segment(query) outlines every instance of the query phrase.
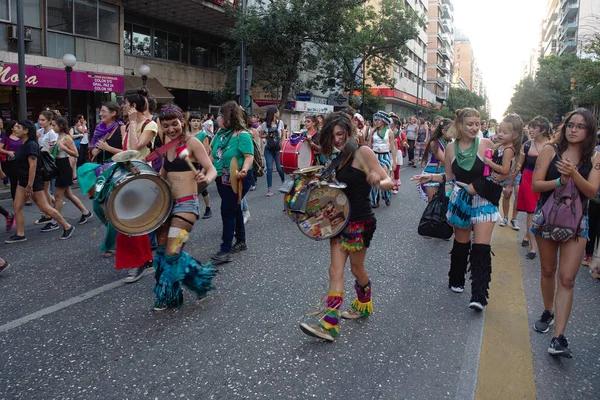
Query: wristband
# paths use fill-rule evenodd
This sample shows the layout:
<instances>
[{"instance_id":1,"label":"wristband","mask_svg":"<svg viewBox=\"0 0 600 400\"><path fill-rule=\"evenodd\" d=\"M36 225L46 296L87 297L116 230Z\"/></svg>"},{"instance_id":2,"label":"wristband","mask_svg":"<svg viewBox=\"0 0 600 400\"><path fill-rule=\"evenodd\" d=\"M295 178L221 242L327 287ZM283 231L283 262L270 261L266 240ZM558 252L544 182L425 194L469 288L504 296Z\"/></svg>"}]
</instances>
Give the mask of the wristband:
<instances>
[{"instance_id":1,"label":"wristband","mask_svg":"<svg viewBox=\"0 0 600 400\"><path fill-rule=\"evenodd\" d=\"M562 187L565 185L561 182L561 178L559 178L561 177L557 178L556 183L558 188Z\"/></svg>"}]
</instances>

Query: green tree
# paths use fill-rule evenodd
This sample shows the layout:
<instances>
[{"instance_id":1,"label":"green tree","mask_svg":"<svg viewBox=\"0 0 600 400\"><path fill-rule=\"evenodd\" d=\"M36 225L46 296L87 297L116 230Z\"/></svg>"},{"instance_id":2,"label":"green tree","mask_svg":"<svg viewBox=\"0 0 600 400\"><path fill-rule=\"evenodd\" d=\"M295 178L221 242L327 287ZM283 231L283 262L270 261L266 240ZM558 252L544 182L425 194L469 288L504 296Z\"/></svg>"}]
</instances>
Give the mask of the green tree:
<instances>
[{"instance_id":1,"label":"green tree","mask_svg":"<svg viewBox=\"0 0 600 400\"><path fill-rule=\"evenodd\" d=\"M253 82L265 90L277 95L281 90L281 99L280 110L284 107L291 93L296 89L302 87L299 77L301 72L316 62L316 50L317 46L333 41L343 40L338 31L341 15L349 7L354 7L362 2L358 0L291 0L260 0L246 9L246 14L242 13L241 7L232 8L227 12L235 18L235 26L230 33L233 43L225 48L226 57L220 67L224 71L234 76L239 60L240 42L245 39L248 64L253 65Z\"/></svg>"},{"instance_id":2,"label":"green tree","mask_svg":"<svg viewBox=\"0 0 600 400\"><path fill-rule=\"evenodd\" d=\"M549 96L545 93L544 89L539 87L535 80L531 77L527 76L522 81L517 84L509 106L506 111L507 114L518 113L524 121L529 121L539 114L551 120L554 118L554 113L547 100Z\"/></svg>"},{"instance_id":3,"label":"green tree","mask_svg":"<svg viewBox=\"0 0 600 400\"><path fill-rule=\"evenodd\" d=\"M322 43L318 48L318 56L319 64L316 75L307 85L314 87L318 87L324 90L327 78L335 77L339 85L349 91L350 97L354 95L355 89L362 86L361 77L364 69L366 81L371 81L377 85L385 85L393 86L395 82L390 73L395 63L403 65L408 51L406 44L409 40L417 36L419 26L425 29L426 23L424 17L415 12L412 8L406 6L404 0L382 0L377 3L378 8L371 4L343 8L336 34L339 39ZM369 85L364 85L367 90Z\"/></svg>"}]
</instances>

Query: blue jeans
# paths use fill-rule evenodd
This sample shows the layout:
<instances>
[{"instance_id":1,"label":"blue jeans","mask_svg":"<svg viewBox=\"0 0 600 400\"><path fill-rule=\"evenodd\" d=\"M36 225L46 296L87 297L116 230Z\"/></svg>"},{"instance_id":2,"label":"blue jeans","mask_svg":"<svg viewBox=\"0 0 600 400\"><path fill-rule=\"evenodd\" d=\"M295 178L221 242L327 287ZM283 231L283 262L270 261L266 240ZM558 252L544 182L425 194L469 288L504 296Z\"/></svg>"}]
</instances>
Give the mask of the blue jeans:
<instances>
[{"instance_id":1,"label":"blue jeans","mask_svg":"<svg viewBox=\"0 0 600 400\"><path fill-rule=\"evenodd\" d=\"M248 205L247 198L244 196L242 200L241 205L242 212L248 211Z\"/></svg>"},{"instance_id":2,"label":"blue jeans","mask_svg":"<svg viewBox=\"0 0 600 400\"><path fill-rule=\"evenodd\" d=\"M233 192L231 186L223 184L219 176L216 181L218 192L221 198L221 214L223 225L221 252L230 253L232 248L232 243L234 236L239 241L246 241L243 217L241 206L237 204L238 199L238 195ZM242 197L244 197L249 190L254 180L253 172L250 170L247 176L242 182Z\"/></svg>"},{"instance_id":3,"label":"blue jeans","mask_svg":"<svg viewBox=\"0 0 600 400\"><path fill-rule=\"evenodd\" d=\"M283 184L285 177L281 167L280 162L279 152L275 153L272 152L265 147L264 154L266 163L266 167L267 183L268 189L272 189L273 160L275 160L277 170Z\"/></svg>"}]
</instances>

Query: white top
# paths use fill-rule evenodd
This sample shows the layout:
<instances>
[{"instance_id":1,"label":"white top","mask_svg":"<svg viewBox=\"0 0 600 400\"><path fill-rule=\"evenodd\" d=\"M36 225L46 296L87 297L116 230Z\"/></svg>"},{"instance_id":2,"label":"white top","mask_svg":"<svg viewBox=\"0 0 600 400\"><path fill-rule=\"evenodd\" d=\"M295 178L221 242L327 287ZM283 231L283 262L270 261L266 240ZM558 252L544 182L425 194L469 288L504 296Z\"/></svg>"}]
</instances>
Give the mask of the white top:
<instances>
[{"instance_id":1,"label":"white top","mask_svg":"<svg viewBox=\"0 0 600 400\"><path fill-rule=\"evenodd\" d=\"M41 151L49 152L58 139L58 135L51 129L46 132L42 129L37 132L41 135L38 138L38 142Z\"/></svg>"},{"instance_id":2,"label":"white top","mask_svg":"<svg viewBox=\"0 0 600 400\"><path fill-rule=\"evenodd\" d=\"M281 140L282 136L282 133L284 129L284 124L282 120L277 120L276 124L278 133ZM261 126L261 130L266 133L268 133L270 127L271 129L272 127L273 126L268 127L266 122L263 122Z\"/></svg>"},{"instance_id":3,"label":"white top","mask_svg":"<svg viewBox=\"0 0 600 400\"><path fill-rule=\"evenodd\" d=\"M372 135L372 148L374 152L379 153L388 153L390 150L390 142L389 137L391 129L387 128L383 140L379 135L377 131L373 131Z\"/></svg>"},{"instance_id":4,"label":"white top","mask_svg":"<svg viewBox=\"0 0 600 400\"><path fill-rule=\"evenodd\" d=\"M204 131L209 133L212 135L214 132L214 124L212 120L208 120L204 122L203 127Z\"/></svg>"},{"instance_id":5,"label":"white top","mask_svg":"<svg viewBox=\"0 0 600 400\"><path fill-rule=\"evenodd\" d=\"M83 135L83 136L81 139L80 144L88 144L89 142L88 130L87 125L83 125L84 130Z\"/></svg>"}]
</instances>

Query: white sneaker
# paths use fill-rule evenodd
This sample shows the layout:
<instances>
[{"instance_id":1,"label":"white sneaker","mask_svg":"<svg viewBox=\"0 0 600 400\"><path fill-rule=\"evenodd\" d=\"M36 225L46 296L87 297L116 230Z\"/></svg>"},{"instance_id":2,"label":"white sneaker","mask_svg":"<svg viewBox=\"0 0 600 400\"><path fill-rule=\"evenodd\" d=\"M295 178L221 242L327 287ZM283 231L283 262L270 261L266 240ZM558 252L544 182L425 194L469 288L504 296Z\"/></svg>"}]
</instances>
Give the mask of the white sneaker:
<instances>
[{"instance_id":1,"label":"white sneaker","mask_svg":"<svg viewBox=\"0 0 600 400\"><path fill-rule=\"evenodd\" d=\"M508 222L507 218L502 218L499 223L499 226L504 227L506 226Z\"/></svg>"},{"instance_id":2,"label":"white sneaker","mask_svg":"<svg viewBox=\"0 0 600 400\"><path fill-rule=\"evenodd\" d=\"M244 224L247 224L250 219L250 215L251 216L249 211L247 210L248 211L243 211L243 216Z\"/></svg>"},{"instance_id":3,"label":"white sneaker","mask_svg":"<svg viewBox=\"0 0 600 400\"><path fill-rule=\"evenodd\" d=\"M471 302L468 307L474 310L479 312L483 311L484 307L483 306L480 302Z\"/></svg>"},{"instance_id":4,"label":"white sneaker","mask_svg":"<svg viewBox=\"0 0 600 400\"><path fill-rule=\"evenodd\" d=\"M454 292L455 293L462 293L464 292L464 288L462 287L460 287L450 286L450 290Z\"/></svg>"},{"instance_id":5,"label":"white sneaker","mask_svg":"<svg viewBox=\"0 0 600 400\"><path fill-rule=\"evenodd\" d=\"M518 223L516 219L514 219L510 221L511 227L513 230L517 231L521 230L520 229L518 225Z\"/></svg>"}]
</instances>

